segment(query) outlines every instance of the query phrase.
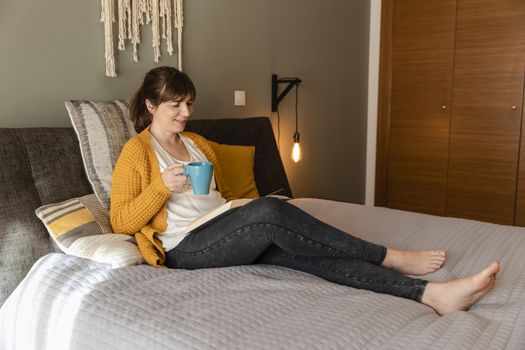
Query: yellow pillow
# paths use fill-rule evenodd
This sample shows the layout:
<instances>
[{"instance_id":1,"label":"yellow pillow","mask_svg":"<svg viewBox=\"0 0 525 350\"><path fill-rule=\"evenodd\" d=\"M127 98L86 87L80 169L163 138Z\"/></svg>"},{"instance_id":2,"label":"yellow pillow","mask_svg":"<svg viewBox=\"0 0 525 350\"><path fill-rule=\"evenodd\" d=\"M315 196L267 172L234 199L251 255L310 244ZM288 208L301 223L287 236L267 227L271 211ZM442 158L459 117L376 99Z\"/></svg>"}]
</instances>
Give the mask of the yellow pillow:
<instances>
[{"instance_id":1,"label":"yellow pillow","mask_svg":"<svg viewBox=\"0 0 525 350\"><path fill-rule=\"evenodd\" d=\"M256 187L253 168L254 164L255 146L245 146L221 144L211 141L209 142L217 156L223 174L224 180L229 189L239 198L257 198L259 195Z\"/></svg>"}]
</instances>

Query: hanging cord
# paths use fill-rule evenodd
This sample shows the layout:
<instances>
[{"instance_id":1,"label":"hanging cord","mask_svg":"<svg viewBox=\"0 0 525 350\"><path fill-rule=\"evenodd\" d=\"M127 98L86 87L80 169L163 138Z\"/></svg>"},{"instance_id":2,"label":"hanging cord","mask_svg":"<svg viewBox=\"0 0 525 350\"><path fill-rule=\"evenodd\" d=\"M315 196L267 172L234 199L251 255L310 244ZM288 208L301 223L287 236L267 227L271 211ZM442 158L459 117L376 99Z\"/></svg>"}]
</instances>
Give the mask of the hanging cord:
<instances>
[{"instance_id":1,"label":"hanging cord","mask_svg":"<svg viewBox=\"0 0 525 350\"><path fill-rule=\"evenodd\" d=\"M279 109L278 106L276 111L277 113L277 146L279 153L280 151L280 116Z\"/></svg>"},{"instance_id":2,"label":"hanging cord","mask_svg":"<svg viewBox=\"0 0 525 350\"><path fill-rule=\"evenodd\" d=\"M298 97L299 85L301 84L297 84L296 87L296 92L295 111L296 127L295 132L298 133Z\"/></svg>"}]
</instances>

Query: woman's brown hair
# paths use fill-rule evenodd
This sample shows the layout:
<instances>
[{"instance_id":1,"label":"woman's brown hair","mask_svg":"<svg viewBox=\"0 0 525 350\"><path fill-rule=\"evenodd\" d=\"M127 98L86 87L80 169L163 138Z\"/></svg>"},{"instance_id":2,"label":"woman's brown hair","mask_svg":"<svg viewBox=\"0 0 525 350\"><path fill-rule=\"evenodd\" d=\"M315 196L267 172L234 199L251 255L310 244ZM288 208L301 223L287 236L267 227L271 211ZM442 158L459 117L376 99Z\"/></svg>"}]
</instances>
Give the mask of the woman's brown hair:
<instances>
[{"instance_id":1,"label":"woman's brown hair","mask_svg":"<svg viewBox=\"0 0 525 350\"><path fill-rule=\"evenodd\" d=\"M196 96L195 88L190 78L184 73L173 67L166 66L162 66L152 69L147 72L141 85L130 100L129 111L130 118L134 125L135 130L139 133L151 124L152 120L152 116L146 106L146 100L149 100L153 105L158 106L161 102L176 101L189 95L193 101Z\"/></svg>"}]
</instances>

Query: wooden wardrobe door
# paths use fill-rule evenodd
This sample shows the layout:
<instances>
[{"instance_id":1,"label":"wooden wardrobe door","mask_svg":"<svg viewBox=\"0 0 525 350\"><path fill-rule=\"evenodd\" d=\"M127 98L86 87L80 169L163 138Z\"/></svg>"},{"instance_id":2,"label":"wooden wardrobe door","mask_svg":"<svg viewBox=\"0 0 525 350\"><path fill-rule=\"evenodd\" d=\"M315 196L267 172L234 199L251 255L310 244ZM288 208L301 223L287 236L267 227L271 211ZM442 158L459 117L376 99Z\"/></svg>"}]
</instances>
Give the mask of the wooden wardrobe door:
<instances>
[{"instance_id":1,"label":"wooden wardrobe door","mask_svg":"<svg viewBox=\"0 0 525 350\"><path fill-rule=\"evenodd\" d=\"M518 181L515 212L515 220L514 224L518 226L525 226L525 128L523 114L523 110L522 113L521 142L519 155L518 174ZM525 107L525 99L523 104Z\"/></svg>"},{"instance_id":2,"label":"wooden wardrobe door","mask_svg":"<svg viewBox=\"0 0 525 350\"><path fill-rule=\"evenodd\" d=\"M429 1L425 0L395 0L393 6L392 52L391 63L391 109L388 142L387 190L386 201L387 207L444 215L448 158L451 88L452 84L454 39L456 12L456 0Z\"/></svg>"},{"instance_id":3,"label":"wooden wardrobe door","mask_svg":"<svg viewBox=\"0 0 525 350\"><path fill-rule=\"evenodd\" d=\"M524 76L525 48L525 0L459 0L457 17L456 48L453 95L447 211L447 215L513 225L517 179L518 154L520 138Z\"/></svg>"}]
</instances>

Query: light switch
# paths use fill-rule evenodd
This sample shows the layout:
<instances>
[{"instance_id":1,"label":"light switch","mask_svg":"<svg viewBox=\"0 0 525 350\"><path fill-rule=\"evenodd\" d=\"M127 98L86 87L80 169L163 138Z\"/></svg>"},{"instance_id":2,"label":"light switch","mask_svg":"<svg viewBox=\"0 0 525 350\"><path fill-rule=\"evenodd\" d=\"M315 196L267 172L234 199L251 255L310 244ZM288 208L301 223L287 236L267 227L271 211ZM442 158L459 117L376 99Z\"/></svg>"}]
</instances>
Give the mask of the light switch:
<instances>
[{"instance_id":1,"label":"light switch","mask_svg":"<svg viewBox=\"0 0 525 350\"><path fill-rule=\"evenodd\" d=\"M237 106L245 106L246 102L246 96L245 91L241 90L235 90L234 93L234 105Z\"/></svg>"}]
</instances>

